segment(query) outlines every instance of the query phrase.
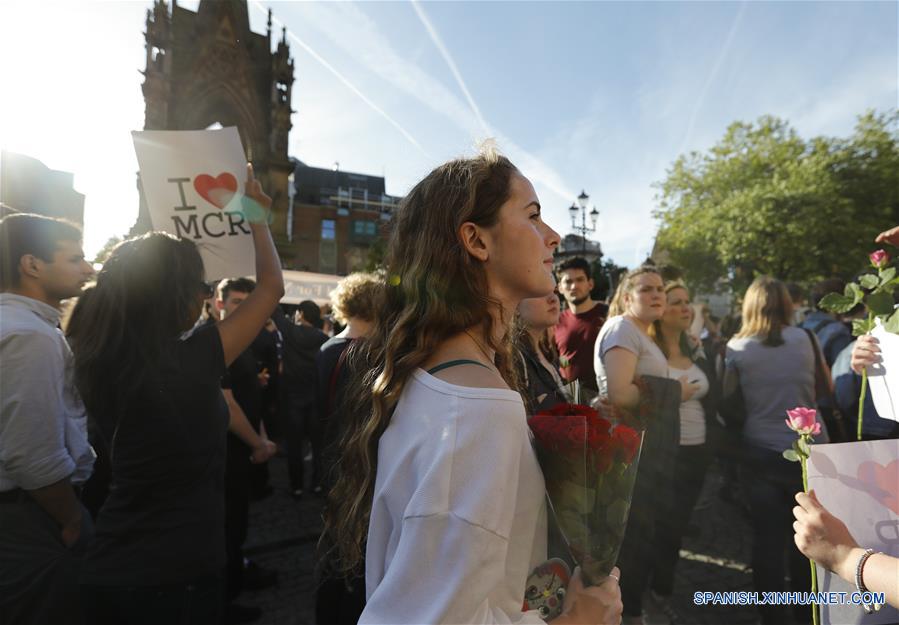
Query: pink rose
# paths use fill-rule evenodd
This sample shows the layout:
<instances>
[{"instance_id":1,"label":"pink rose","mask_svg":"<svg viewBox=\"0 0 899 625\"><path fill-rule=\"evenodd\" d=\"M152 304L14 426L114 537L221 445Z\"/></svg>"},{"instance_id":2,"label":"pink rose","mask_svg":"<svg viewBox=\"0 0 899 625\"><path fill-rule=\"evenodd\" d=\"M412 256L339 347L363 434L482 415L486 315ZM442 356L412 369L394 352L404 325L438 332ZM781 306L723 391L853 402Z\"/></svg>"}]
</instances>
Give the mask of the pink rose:
<instances>
[{"instance_id":1,"label":"pink rose","mask_svg":"<svg viewBox=\"0 0 899 625\"><path fill-rule=\"evenodd\" d=\"M787 411L788 417L785 421L789 428L801 435L818 435L821 430L821 425L816 420L817 411L813 409L802 407L798 407Z\"/></svg>"},{"instance_id":2,"label":"pink rose","mask_svg":"<svg viewBox=\"0 0 899 625\"><path fill-rule=\"evenodd\" d=\"M889 263L890 259L888 253L881 249L870 254L869 258L871 262L874 267L880 269L885 267Z\"/></svg>"}]
</instances>

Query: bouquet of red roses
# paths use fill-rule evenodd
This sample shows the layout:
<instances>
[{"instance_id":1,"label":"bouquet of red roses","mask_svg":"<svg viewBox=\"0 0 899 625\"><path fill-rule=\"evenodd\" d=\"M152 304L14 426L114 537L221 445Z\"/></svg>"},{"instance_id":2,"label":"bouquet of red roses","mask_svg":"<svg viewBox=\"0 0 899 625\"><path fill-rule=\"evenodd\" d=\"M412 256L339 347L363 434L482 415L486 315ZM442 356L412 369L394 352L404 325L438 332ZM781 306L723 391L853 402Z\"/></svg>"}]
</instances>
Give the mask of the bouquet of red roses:
<instances>
[{"instance_id":1,"label":"bouquet of red roses","mask_svg":"<svg viewBox=\"0 0 899 625\"><path fill-rule=\"evenodd\" d=\"M606 578L616 562L626 526L644 431L626 424L616 415L602 416L597 409L577 404L561 404L550 410L537 413L529 419L546 485L550 508L573 557L581 567L585 584L596 585Z\"/></svg>"}]
</instances>

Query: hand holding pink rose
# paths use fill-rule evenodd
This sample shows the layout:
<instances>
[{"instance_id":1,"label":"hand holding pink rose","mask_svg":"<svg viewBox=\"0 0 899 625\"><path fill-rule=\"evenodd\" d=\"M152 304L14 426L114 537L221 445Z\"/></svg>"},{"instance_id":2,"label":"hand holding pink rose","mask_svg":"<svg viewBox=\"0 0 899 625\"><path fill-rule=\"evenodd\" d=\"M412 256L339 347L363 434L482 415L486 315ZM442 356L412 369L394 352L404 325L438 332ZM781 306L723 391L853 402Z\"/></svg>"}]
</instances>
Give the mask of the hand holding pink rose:
<instances>
[{"instance_id":1,"label":"hand holding pink rose","mask_svg":"<svg viewBox=\"0 0 899 625\"><path fill-rule=\"evenodd\" d=\"M783 452L783 458L792 461L798 461L801 466L803 492L808 494L808 478L807 461L810 456L810 445L813 441L812 436L820 434L821 426L817 419L817 410L804 407L797 407L786 411L788 417L785 421L787 426L798 434L798 438L793 444L791 448ZM816 593L818 588L817 579L817 574L814 561L810 558L811 588L812 593ZM818 625L818 610L816 605L812 602L812 625Z\"/></svg>"},{"instance_id":2,"label":"hand holding pink rose","mask_svg":"<svg viewBox=\"0 0 899 625\"><path fill-rule=\"evenodd\" d=\"M882 232L876 237L875 242L880 243L886 242L895 245L899 245L899 225L888 230Z\"/></svg>"}]
</instances>

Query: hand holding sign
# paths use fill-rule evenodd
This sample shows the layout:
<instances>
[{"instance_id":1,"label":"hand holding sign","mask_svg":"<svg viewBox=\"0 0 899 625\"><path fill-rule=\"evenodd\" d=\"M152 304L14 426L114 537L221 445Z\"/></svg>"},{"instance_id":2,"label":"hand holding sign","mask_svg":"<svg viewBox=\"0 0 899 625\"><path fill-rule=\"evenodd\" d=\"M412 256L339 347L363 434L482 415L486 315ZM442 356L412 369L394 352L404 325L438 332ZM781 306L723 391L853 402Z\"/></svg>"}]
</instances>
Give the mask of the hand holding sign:
<instances>
[{"instance_id":1,"label":"hand holding sign","mask_svg":"<svg viewBox=\"0 0 899 625\"><path fill-rule=\"evenodd\" d=\"M877 325L870 335L876 339L879 350L879 360L867 366L867 374L875 407L879 416L884 419L899 421L899 335L887 332L878 319Z\"/></svg>"},{"instance_id":2,"label":"hand holding sign","mask_svg":"<svg viewBox=\"0 0 899 625\"><path fill-rule=\"evenodd\" d=\"M247 179L245 187L245 196L242 202L243 211L244 215L250 223L270 223L270 214L269 210L272 204L272 199L264 191L259 181L255 179L252 164L247 163Z\"/></svg>"},{"instance_id":3,"label":"hand holding sign","mask_svg":"<svg viewBox=\"0 0 899 625\"><path fill-rule=\"evenodd\" d=\"M798 505L792 509L795 519L793 524L795 544L802 553L825 568L835 572L845 578L850 572L847 566L850 554L858 545L845 524L820 504L813 490L808 493L801 492L795 495Z\"/></svg>"},{"instance_id":4,"label":"hand holding sign","mask_svg":"<svg viewBox=\"0 0 899 625\"><path fill-rule=\"evenodd\" d=\"M802 510L794 509L797 546L817 561L821 592L855 592L855 571L861 551L857 545L893 556L899 556L899 480L896 476L899 469L899 441L892 439L835 444L810 445L809 486L815 493L814 499L796 496ZM862 623L876 625L899 622L899 611L888 606L875 614L863 615L861 607L848 604L822 606L823 624ZM896 600L895 568L886 586L874 585L874 577L869 577L881 563L873 559L865 565L865 581L870 591L885 591L889 602L891 589ZM828 572L825 566L836 572L836 576Z\"/></svg>"},{"instance_id":5,"label":"hand holding sign","mask_svg":"<svg viewBox=\"0 0 899 625\"><path fill-rule=\"evenodd\" d=\"M193 131L144 131L132 133L140 168L141 182L153 229L196 241L209 279L250 275L254 274L253 236L249 221L264 222L272 203L247 167L246 159L237 129L232 127L219 130ZM245 191L251 200L241 193L240 183L246 178Z\"/></svg>"}]
</instances>

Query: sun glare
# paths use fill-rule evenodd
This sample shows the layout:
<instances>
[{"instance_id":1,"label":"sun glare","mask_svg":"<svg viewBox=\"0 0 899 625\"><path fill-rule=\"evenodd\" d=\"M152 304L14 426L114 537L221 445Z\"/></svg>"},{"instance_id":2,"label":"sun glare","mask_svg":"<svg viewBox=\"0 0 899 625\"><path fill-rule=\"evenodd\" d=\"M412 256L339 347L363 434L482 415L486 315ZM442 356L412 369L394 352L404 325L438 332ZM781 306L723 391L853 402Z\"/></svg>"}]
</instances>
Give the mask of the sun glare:
<instances>
[{"instance_id":1,"label":"sun glare","mask_svg":"<svg viewBox=\"0 0 899 625\"><path fill-rule=\"evenodd\" d=\"M75 173L74 188L85 195L85 247L89 257L111 236L126 233L136 218L138 203L136 187L137 164L129 131L142 128L143 110L139 71L143 61L142 29L145 5L131 2L76 3L43 1L39 2L0 1L0 72L4 96L0 101L0 147L36 158L51 168Z\"/></svg>"}]
</instances>

